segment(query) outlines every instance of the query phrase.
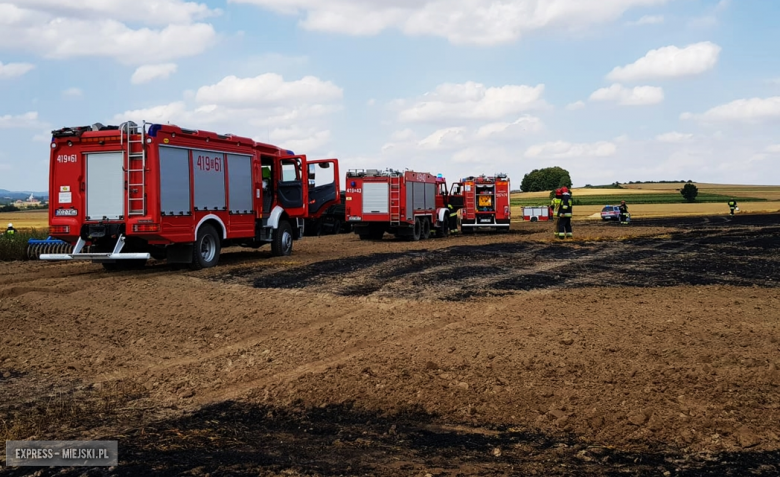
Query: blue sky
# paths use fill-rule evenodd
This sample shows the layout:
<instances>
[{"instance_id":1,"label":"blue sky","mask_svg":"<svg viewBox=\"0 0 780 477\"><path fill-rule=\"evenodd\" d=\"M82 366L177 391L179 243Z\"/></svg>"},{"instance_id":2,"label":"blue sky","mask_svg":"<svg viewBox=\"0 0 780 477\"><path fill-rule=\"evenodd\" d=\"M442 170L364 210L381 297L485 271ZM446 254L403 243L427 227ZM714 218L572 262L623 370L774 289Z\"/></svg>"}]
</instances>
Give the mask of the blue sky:
<instances>
[{"instance_id":1,"label":"blue sky","mask_svg":"<svg viewBox=\"0 0 780 477\"><path fill-rule=\"evenodd\" d=\"M245 0L194 2L183 0L135 0L132 8L101 0L0 0L0 189L47 190L49 141L51 129L95 123L114 124L130 119L176 123L183 127L241 134L315 157L338 157L346 168L406 168L443 174L450 180L472 174L508 172L516 185L532 169L556 165L569 169L576 185L611 183L615 181L688 179L717 183L780 184L780 140L776 132L780 117L780 62L778 58L780 2L707 0Z\"/></svg>"}]
</instances>

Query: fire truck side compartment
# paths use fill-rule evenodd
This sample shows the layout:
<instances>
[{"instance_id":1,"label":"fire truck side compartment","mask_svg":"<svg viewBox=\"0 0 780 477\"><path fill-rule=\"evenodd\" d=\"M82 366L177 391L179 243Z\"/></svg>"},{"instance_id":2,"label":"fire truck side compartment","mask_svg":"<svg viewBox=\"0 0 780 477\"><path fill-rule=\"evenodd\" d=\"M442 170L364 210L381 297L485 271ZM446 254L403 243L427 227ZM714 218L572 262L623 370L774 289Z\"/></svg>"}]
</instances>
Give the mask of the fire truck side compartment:
<instances>
[{"instance_id":1,"label":"fire truck side compartment","mask_svg":"<svg viewBox=\"0 0 780 477\"><path fill-rule=\"evenodd\" d=\"M189 153L187 149L159 146L160 190L160 207L163 215L191 215L192 211L190 205L190 186Z\"/></svg>"},{"instance_id":2,"label":"fire truck side compartment","mask_svg":"<svg viewBox=\"0 0 780 477\"><path fill-rule=\"evenodd\" d=\"M248 214L253 212L252 179L252 171L251 156L232 154L227 154L228 177L229 183L229 202L230 212L234 214Z\"/></svg>"},{"instance_id":3,"label":"fire truck side compartment","mask_svg":"<svg viewBox=\"0 0 780 477\"><path fill-rule=\"evenodd\" d=\"M226 210L225 191L224 162L224 153L205 150L193 149L191 153L194 193L194 210ZM222 166L214 167L217 162Z\"/></svg>"}]
</instances>

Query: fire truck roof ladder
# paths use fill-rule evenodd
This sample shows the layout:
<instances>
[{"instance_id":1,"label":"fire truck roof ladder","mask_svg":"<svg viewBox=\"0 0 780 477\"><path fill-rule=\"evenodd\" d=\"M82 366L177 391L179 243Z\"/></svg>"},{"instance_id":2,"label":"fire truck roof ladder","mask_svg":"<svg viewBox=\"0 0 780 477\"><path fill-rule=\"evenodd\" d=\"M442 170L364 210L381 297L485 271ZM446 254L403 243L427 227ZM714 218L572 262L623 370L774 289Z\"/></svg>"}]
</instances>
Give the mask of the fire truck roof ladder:
<instances>
[{"instance_id":1,"label":"fire truck roof ladder","mask_svg":"<svg viewBox=\"0 0 780 477\"><path fill-rule=\"evenodd\" d=\"M400 225L401 216L400 213L400 175L395 174L390 176L390 218L391 226L396 226Z\"/></svg>"},{"instance_id":2,"label":"fire truck roof ladder","mask_svg":"<svg viewBox=\"0 0 780 477\"><path fill-rule=\"evenodd\" d=\"M123 123L120 127L120 137L122 142L126 147L126 157L125 182L127 185L127 212L128 216L143 216L146 212L146 189L145 185L146 159L146 129L147 123L144 121L139 131L136 123L130 121ZM132 197L131 191L137 187L139 195ZM133 147L137 144L140 145L140 151ZM133 139L133 137L140 135L140 139ZM140 182L132 183L131 178Z\"/></svg>"}]
</instances>

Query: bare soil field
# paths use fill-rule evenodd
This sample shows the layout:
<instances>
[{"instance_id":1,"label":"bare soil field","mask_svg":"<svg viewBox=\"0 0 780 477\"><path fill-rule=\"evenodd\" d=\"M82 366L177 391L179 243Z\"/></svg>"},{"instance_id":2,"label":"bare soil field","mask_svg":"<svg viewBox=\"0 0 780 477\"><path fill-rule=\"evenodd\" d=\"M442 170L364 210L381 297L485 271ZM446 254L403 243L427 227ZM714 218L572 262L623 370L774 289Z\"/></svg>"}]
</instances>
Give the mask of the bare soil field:
<instances>
[{"instance_id":1,"label":"bare soil field","mask_svg":"<svg viewBox=\"0 0 780 477\"><path fill-rule=\"evenodd\" d=\"M117 439L121 465L110 469L0 468L0 475L195 475L420 475L779 475L780 453L780 214L638 219L628 226L580 221L574 223L575 241L554 241L549 223L516 223L509 234L480 234L412 243L394 240L361 241L354 235L325 236L296 242L293 257L271 258L269 251L228 250L216 268L191 273L154 261L142 271L106 272L99 265L28 262L0 263L0 439Z\"/></svg>"}]
</instances>

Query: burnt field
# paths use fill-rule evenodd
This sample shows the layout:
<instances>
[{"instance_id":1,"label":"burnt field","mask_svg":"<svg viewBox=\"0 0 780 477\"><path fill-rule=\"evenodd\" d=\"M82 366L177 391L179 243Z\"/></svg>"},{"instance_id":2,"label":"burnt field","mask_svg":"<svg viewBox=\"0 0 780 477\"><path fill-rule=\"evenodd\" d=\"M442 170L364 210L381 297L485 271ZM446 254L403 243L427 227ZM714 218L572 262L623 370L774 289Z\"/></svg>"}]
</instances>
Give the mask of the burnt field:
<instances>
[{"instance_id":1,"label":"burnt field","mask_svg":"<svg viewBox=\"0 0 780 477\"><path fill-rule=\"evenodd\" d=\"M6 439L118 439L121 465L111 469L0 468L0 475L190 475L195 476L270 475L672 475L695 476L780 475L780 227L777 215L637 220L629 227L598 223L575 223L575 242L554 242L547 226L515 223L511 234L463 236L414 243L392 240L364 242L349 234L300 241L292 257L270 258L267 251L230 251L217 268L187 273L157 262L142 271L110 273L93 264L0 263L0 383L0 435Z\"/></svg>"},{"instance_id":2,"label":"burnt field","mask_svg":"<svg viewBox=\"0 0 780 477\"><path fill-rule=\"evenodd\" d=\"M254 287L303 289L333 293L342 296L366 296L463 301L475 297L493 297L521 291L597 287L669 287L687 285L729 285L743 287L753 286L774 288L780 286L780 226L750 227L723 230L718 226L698 224L695 230L673 233L661 238L646 238L578 243L550 243L516 242L454 247L443 249L379 254L326 261L254 279Z\"/></svg>"}]
</instances>

